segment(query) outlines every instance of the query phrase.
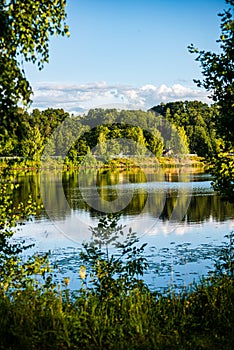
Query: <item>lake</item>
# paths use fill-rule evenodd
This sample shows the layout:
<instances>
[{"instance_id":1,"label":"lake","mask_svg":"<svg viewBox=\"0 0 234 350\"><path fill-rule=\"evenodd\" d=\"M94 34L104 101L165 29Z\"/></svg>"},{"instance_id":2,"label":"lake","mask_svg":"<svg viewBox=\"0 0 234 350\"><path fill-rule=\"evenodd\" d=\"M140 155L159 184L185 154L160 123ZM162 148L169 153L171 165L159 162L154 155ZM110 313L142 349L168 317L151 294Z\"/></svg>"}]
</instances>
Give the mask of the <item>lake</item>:
<instances>
[{"instance_id":1,"label":"lake","mask_svg":"<svg viewBox=\"0 0 234 350\"><path fill-rule=\"evenodd\" d=\"M27 243L35 242L35 247L28 253L51 251L51 260L58 265L58 278L62 280L64 276L70 276L70 288L75 289L80 287L78 270L80 265L79 254L83 242L91 239L90 226L96 227L100 217L111 212L117 213L121 212L120 221L125 227L125 234L131 228L136 232L140 243L147 243L145 254L149 263L149 268L144 278L152 290L174 286L179 288L199 279L202 274L207 274L213 267L213 262L226 235L234 229L234 212L232 204L222 201L211 187L212 177L208 174L201 173L196 169L191 168L163 169L143 169L138 168L127 171L123 170L111 170L107 169L57 172L50 170L37 173L26 173L17 175L15 181L21 185L15 192L14 202L24 201L31 194L33 199L44 206L31 221L22 226L15 236L16 241L25 239Z\"/></svg>"}]
</instances>

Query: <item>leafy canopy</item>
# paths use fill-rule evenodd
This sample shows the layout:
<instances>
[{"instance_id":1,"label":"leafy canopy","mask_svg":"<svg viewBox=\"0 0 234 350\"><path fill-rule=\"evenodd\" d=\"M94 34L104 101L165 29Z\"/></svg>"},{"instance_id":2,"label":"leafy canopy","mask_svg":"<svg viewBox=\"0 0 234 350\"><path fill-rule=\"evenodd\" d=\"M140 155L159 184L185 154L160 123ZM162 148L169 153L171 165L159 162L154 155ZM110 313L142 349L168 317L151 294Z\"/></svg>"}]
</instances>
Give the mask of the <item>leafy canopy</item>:
<instances>
[{"instance_id":1,"label":"leafy canopy","mask_svg":"<svg viewBox=\"0 0 234 350\"><path fill-rule=\"evenodd\" d=\"M220 37L217 41L220 45L220 53L216 53L202 50L200 51L192 45L189 48L189 52L197 54L196 61L200 62L202 71L204 77L203 81L199 80L193 80L200 87L204 87L206 90L211 91L212 100L218 103L220 110L219 118L217 118L217 127L222 137L234 144L234 81L234 31L233 8L230 8L219 15L221 18L221 33ZM234 0L226 0L226 3L234 6Z\"/></svg>"},{"instance_id":2,"label":"leafy canopy","mask_svg":"<svg viewBox=\"0 0 234 350\"><path fill-rule=\"evenodd\" d=\"M29 104L32 91L29 83L26 78L23 63L24 61L38 64L39 69L42 69L44 64L49 61L49 35L69 35L68 27L65 22L66 18L66 14L65 9L67 0L0 0L0 70L1 74L0 79L0 113L4 114L16 106L19 101L25 104Z\"/></svg>"},{"instance_id":3,"label":"leafy canopy","mask_svg":"<svg viewBox=\"0 0 234 350\"><path fill-rule=\"evenodd\" d=\"M221 20L221 33L220 37L217 41L220 45L220 53L207 52L203 50L201 52L192 45L189 48L190 52L198 54L196 61L200 62L204 78L203 81L195 80L198 86L201 86L212 93L211 97L217 104L219 108L219 113L216 119L216 125L218 133L224 141L220 146L217 153L210 162L212 166L211 170L214 177L214 188L227 198L229 201L234 202L234 159L233 155L234 145L234 66L234 27L233 12L234 0L226 0L226 3L233 7L220 14Z\"/></svg>"}]
</instances>

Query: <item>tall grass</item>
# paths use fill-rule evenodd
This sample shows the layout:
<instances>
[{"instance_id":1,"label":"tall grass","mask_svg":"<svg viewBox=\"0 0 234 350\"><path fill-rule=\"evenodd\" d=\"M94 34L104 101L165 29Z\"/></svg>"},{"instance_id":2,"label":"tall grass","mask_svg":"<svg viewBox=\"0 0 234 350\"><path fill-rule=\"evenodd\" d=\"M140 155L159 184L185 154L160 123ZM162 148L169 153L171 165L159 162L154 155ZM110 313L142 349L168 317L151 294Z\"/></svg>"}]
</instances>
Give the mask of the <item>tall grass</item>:
<instances>
[{"instance_id":1,"label":"tall grass","mask_svg":"<svg viewBox=\"0 0 234 350\"><path fill-rule=\"evenodd\" d=\"M136 288L126 293L114 297L110 295L103 301L94 293L88 294L80 292L74 299L70 293L26 289L11 296L0 293L0 349L7 349L107 349L232 349L234 342L233 334L234 310L233 302L234 298L233 279L224 276L210 278L193 287L194 291L187 294L156 296L146 289L142 290Z\"/></svg>"}]
</instances>

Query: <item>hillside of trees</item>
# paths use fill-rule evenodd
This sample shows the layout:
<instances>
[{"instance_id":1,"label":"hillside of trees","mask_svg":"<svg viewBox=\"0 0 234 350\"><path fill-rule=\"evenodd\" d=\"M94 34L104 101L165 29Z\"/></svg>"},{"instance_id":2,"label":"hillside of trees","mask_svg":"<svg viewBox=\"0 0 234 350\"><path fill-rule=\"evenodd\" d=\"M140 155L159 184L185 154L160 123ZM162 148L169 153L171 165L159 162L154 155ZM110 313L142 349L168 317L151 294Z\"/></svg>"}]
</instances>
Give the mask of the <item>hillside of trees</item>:
<instances>
[{"instance_id":1,"label":"hillside of trees","mask_svg":"<svg viewBox=\"0 0 234 350\"><path fill-rule=\"evenodd\" d=\"M146 112L139 110L125 110L119 111L115 109L94 109L89 111L87 115L74 116L69 114L62 109L54 109L50 108L42 111L36 109L29 113L19 108L11 126L7 130L2 120L0 126L0 157L22 157L38 161L42 155L47 153L51 156L65 156L76 165L81 161L82 157L90 153L100 156L124 154L136 154L145 156L147 152L159 158L165 150L171 149L174 155L192 153L206 158L212 155L217 145L221 141L218 137L215 126L215 119L218 113L217 105L208 105L198 101L179 101L155 106L150 110Z\"/></svg>"}]
</instances>

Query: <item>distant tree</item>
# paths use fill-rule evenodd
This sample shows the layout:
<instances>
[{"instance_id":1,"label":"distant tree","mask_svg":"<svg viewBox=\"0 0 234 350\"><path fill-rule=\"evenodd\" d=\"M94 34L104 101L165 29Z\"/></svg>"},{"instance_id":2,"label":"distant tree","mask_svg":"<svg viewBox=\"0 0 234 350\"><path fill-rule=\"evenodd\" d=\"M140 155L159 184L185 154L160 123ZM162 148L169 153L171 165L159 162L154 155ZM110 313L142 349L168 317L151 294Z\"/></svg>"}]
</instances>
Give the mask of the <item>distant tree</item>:
<instances>
[{"instance_id":1,"label":"distant tree","mask_svg":"<svg viewBox=\"0 0 234 350\"><path fill-rule=\"evenodd\" d=\"M160 157L162 154L164 145L163 142L164 141L161 134L157 128L154 128L152 132L146 134L146 132L145 131L148 146L149 150L157 157Z\"/></svg>"},{"instance_id":2,"label":"distant tree","mask_svg":"<svg viewBox=\"0 0 234 350\"><path fill-rule=\"evenodd\" d=\"M29 122L31 126L37 126L39 129L42 135L46 138L50 137L50 136L55 129L68 117L69 117L69 113L66 112L62 109L55 109L49 108L40 112L38 109L33 110L29 118Z\"/></svg>"},{"instance_id":3,"label":"distant tree","mask_svg":"<svg viewBox=\"0 0 234 350\"><path fill-rule=\"evenodd\" d=\"M193 46L194 45L189 46L189 52L197 54L196 61L200 62L204 79L202 80L195 80L198 86L202 86L207 90L211 92L211 98L216 102L219 107L219 113L216 118L216 125L219 135L221 135L226 142L221 144L222 148L218 149L218 153L212 160L212 172L215 177L214 188L230 200L234 202L234 158L230 154L234 149L234 62L234 30L233 7L220 14L221 20L221 32L220 39L216 41L220 44L221 53L208 52L204 50L200 51ZM226 0L227 4L234 6L234 0Z\"/></svg>"},{"instance_id":4,"label":"distant tree","mask_svg":"<svg viewBox=\"0 0 234 350\"><path fill-rule=\"evenodd\" d=\"M185 154L189 153L189 145L186 133L183 127L177 127L177 132L175 133L174 140L175 144L174 148L177 152L177 153L181 154Z\"/></svg>"},{"instance_id":5,"label":"distant tree","mask_svg":"<svg viewBox=\"0 0 234 350\"><path fill-rule=\"evenodd\" d=\"M128 152L133 155L144 155L146 150L146 144L145 139L142 128L138 126L126 126L125 135L125 137L135 142L129 143L129 148Z\"/></svg>"},{"instance_id":6,"label":"distant tree","mask_svg":"<svg viewBox=\"0 0 234 350\"><path fill-rule=\"evenodd\" d=\"M98 156L104 157L107 156L107 143L106 145L107 140L107 136L109 131L107 127L103 126L100 127L100 132L98 138L98 142L96 147L95 154Z\"/></svg>"},{"instance_id":7,"label":"distant tree","mask_svg":"<svg viewBox=\"0 0 234 350\"><path fill-rule=\"evenodd\" d=\"M108 139L108 149L112 154L124 153L145 155L147 146L151 152L157 156L162 155L163 144L163 140L159 131L156 127L157 121L154 113L137 110L126 110L118 111L115 109L95 109L89 111L87 115L81 118L81 122L85 125L89 125L92 129L81 137L92 150L101 141L103 142L97 147L96 154L100 149L100 145L105 150L104 144ZM105 129L105 135L100 135ZM98 127L94 125L98 123Z\"/></svg>"},{"instance_id":8,"label":"distant tree","mask_svg":"<svg viewBox=\"0 0 234 350\"><path fill-rule=\"evenodd\" d=\"M216 117L217 119L218 110L216 105L209 106L205 103L198 101L179 101L175 102L163 103L159 105L152 108L153 111L163 116L172 123L175 124L178 130L178 135L180 129L183 128L185 132L187 138L186 142L187 142L188 147L192 153L194 152L203 157L211 156L216 146L216 130L214 121Z\"/></svg>"},{"instance_id":9,"label":"distant tree","mask_svg":"<svg viewBox=\"0 0 234 350\"><path fill-rule=\"evenodd\" d=\"M27 133L21 143L22 153L23 156L38 161L40 158L41 154L43 150L43 137L40 132L40 131L37 126L33 127L29 126L27 130Z\"/></svg>"}]
</instances>

